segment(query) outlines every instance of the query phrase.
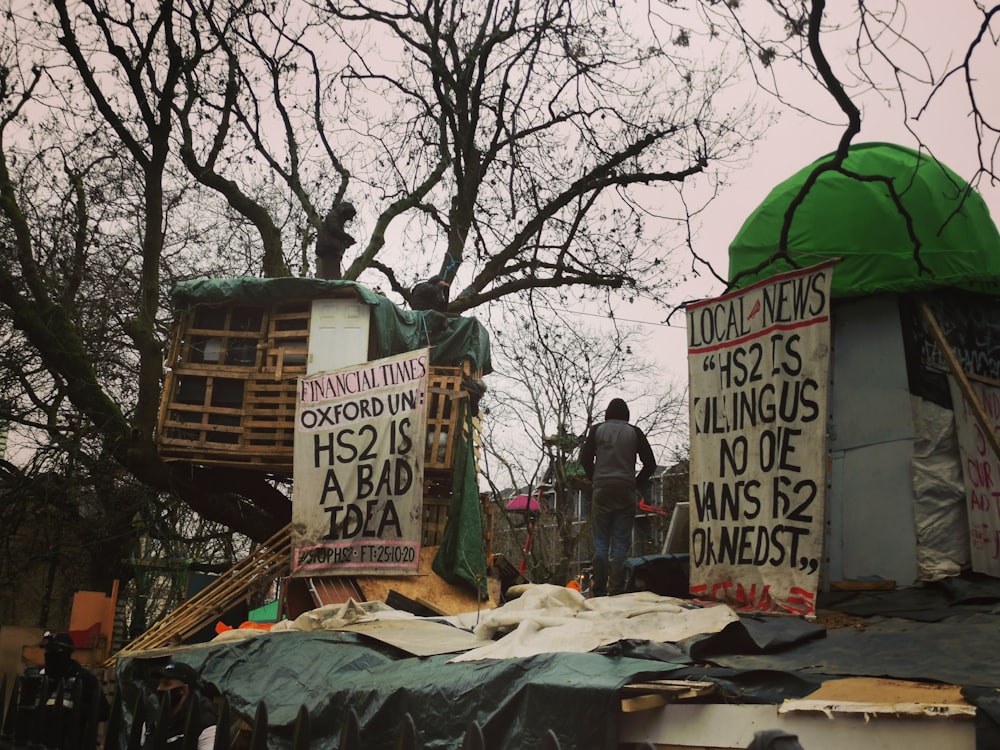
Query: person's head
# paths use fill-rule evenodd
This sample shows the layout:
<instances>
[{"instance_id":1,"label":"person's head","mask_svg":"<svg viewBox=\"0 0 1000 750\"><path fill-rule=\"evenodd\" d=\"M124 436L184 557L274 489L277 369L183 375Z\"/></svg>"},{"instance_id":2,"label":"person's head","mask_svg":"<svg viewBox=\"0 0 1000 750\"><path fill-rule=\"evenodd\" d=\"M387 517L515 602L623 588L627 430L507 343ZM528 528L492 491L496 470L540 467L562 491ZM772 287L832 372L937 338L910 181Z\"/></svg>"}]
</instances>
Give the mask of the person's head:
<instances>
[{"instance_id":1,"label":"person's head","mask_svg":"<svg viewBox=\"0 0 1000 750\"><path fill-rule=\"evenodd\" d=\"M606 410L605 419L610 420L614 419L628 421L630 417L630 413L626 402L620 398L613 398L610 402Z\"/></svg>"},{"instance_id":2,"label":"person's head","mask_svg":"<svg viewBox=\"0 0 1000 750\"><path fill-rule=\"evenodd\" d=\"M66 633L54 633L47 630L43 635L41 644L45 651L45 665L46 673L57 678L65 674L67 668L72 660L71 656L74 649L72 638Z\"/></svg>"},{"instance_id":3,"label":"person's head","mask_svg":"<svg viewBox=\"0 0 1000 750\"><path fill-rule=\"evenodd\" d=\"M153 671L152 676L157 679L156 692L166 695L171 707L171 714L176 716L186 704L191 693L196 690L199 681L197 671L189 665L179 662L172 661Z\"/></svg>"},{"instance_id":4,"label":"person's head","mask_svg":"<svg viewBox=\"0 0 1000 750\"><path fill-rule=\"evenodd\" d=\"M439 275L432 275L427 281L427 283L438 287L447 288L451 285L443 278Z\"/></svg>"}]
</instances>

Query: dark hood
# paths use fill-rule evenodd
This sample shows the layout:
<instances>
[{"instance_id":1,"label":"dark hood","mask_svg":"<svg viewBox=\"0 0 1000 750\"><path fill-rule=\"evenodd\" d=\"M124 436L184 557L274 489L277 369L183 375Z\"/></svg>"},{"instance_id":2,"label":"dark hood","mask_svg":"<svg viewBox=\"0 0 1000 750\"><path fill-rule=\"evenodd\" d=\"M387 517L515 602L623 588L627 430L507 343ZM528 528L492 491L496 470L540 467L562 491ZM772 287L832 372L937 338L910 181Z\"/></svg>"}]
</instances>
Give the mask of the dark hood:
<instances>
[{"instance_id":1,"label":"dark hood","mask_svg":"<svg viewBox=\"0 0 1000 750\"><path fill-rule=\"evenodd\" d=\"M619 398L614 398L609 404L606 410L605 417L606 420L616 419L621 420L628 421L630 417L629 409L625 401Z\"/></svg>"}]
</instances>

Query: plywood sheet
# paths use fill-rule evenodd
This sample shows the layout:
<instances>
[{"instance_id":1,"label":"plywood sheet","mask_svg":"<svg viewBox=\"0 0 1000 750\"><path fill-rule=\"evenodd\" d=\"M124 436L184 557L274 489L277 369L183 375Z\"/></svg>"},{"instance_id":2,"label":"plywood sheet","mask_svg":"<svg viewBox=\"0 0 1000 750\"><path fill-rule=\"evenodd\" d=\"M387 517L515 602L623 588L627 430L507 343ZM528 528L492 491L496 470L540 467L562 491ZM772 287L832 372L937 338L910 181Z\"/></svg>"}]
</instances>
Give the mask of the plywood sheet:
<instances>
[{"instance_id":1,"label":"plywood sheet","mask_svg":"<svg viewBox=\"0 0 1000 750\"><path fill-rule=\"evenodd\" d=\"M386 577L382 576L359 576L354 579L367 601L386 601L390 591L395 591L442 614L452 615L473 612L479 609L491 609L495 606L489 601L480 602L471 586L463 586L453 585L445 581L432 571L431 566L440 546L425 546L421 548L418 574L414 576Z\"/></svg>"},{"instance_id":2,"label":"plywood sheet","mask_svg":"<svg viewBox=\"0 0 1000 750\"><path fill-rule=\"evenodd\" d=\"M962 698L960 687L952 685L865 677L854 677L827 681L818 690L802 699L785 701L780 712L803 711L819 711L826 713L900 714L926 716L937 715L960 716L974 716L976 709Z\"/></svg>"}]
</instances>

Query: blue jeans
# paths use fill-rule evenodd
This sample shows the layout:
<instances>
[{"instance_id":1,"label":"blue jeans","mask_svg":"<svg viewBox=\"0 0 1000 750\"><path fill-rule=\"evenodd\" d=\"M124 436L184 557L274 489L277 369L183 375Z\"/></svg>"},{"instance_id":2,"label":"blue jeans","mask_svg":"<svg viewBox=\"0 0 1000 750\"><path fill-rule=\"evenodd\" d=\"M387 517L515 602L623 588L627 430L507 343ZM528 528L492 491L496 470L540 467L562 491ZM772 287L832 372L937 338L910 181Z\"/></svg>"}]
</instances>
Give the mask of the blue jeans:
<instances>
[{"instance_id":1,"label":"blue jeans","mask_svg":"<svg viewBox=\"0 0 1000 750\"><path fill-rule=\"evenodd\" d=\"M624 492L617 488L594 488L592 493L591 516L594 550L592 591L594 596L614 595L624 593L625 575L625 561L630 545L635 513L635 494L633 490Z\"/></svg>"}]
</instances>

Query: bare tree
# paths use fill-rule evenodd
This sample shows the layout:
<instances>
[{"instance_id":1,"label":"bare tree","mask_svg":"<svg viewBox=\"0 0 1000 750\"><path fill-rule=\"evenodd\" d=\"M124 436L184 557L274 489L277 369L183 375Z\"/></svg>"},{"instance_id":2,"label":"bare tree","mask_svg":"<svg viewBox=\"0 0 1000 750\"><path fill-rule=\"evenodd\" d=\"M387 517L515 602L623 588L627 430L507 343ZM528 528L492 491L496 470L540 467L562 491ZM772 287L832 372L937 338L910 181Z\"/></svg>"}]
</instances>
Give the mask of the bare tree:
<instances>
[{"instance_id":1,"label":"bare tree","mask_svg":"<svg viewBox=\"0 0 1000 750\"><path fill-rule=\"evenodd\" d=\"M192 2L162 7L154 28L174 29L162 34L163 56L183 60L183 90L173 101L183 162L201 184L216 191L261 234L265 275L281 275L292 250L301 273L308 273L311 248L328 208L352 200L369 230L343 272L346 279L370 278L408 300L413 281L437 272L460 291L449 307L454 313L527 289L596 288L625 289L629 295L661 293L672 279L659 244L661 229L647 212L664 198L649 186L684 183L750 148L756 136L748 108L736 107L717 112L713 101L734 73L721 62L707 67L679 46L669 50L651 44L612 3L539 0L509 4L436 0L421 7L406 3L330 3L315 12L299 3L283 2L261 10ZM288 200L284 221L258 197L263 184L281 185ZM131 29L133 18L105 19L95 11L94 22L112 39L116 26ZM407 249L407 263L399 263L399 247ZM185 16L184 37L176 16ZM282 238L294 245L282 252Z\"/></svg>"},{"instance_id":2,"label":"bare tree","mask_svg":"<svg viewBox=\"0 0 1000 750\"><path fill-rule=\"evenodd\" d=\"M0 306L25 355L7 363L20 415L56 440L77 425L86 432L84 459L110 459L149 488L176 494L203 516L262 539L288 521L291 507L285 489L253 473L164 464L157 455L154 434L169 313L165 294L174 281L201 275L309 273L317 231L330 207L349 200L358 207L355 253L345 259L345 278L384 284L405 300L413 281L437 271L453 282L452 313L527 293L667 297L672 279L671 250L689 239L668 237L663 215L687 218L687 206L668 202L692 178L706 177L752 147L759 134L746 107L716 104L734 74L717 44L724 18L766 79L781 55L810 67L832 92L837 78L822 71L823 2L771 3L787 24L782 46L745 35L741 3L698 3L701 21L668 2L637 18L634 6L594 1L538 0L511 3L432 0L424 5L396 2L225 4L178 0L143 6L99 0L58 1L36 8L8 1L0 42ZM988 42L995 11L982 11L983 24L965 59L936 80L943 85L964 76L977 104L976 49ZM983 174L991 176L995 123L977 107ZM877 25L884 19L860 2L854 28L884 51Z\"/></svg>"},{"instance_id":3,"label":"bare tree","mask_svg":"<svg viewBox=\"0 0 1000 750\"><path fill-rule=\"evenodd\" d=\"M712 102L728 72L646 44L612 4L547 0L510 4L436 1L421 8L408 4L227 4L182 0L152 4L59 0L36 9L8 1L0 44L0 306L23 357L8 360L7 381L15 384L13 419L41 430L55 443L64 432L84 431L78 461L111 461L154 491L175 493L202 516L262 540L289 521L288 489L257 473L163 463L153 442L169 316L166 293L176 280L208 275L308 273L316 234L329 207L349 199L358 205L357 254L345 259L345 278L384 282L406 300L411 283L436 269L464 290L451 301L452 313L526 290L623 289L630 295L663 291L671 281L660 227L648 220L647 205L663 201L650 186L682 183L753 143L749 120L741 110L714 113Z\"/></svg>"}]
</instances>

